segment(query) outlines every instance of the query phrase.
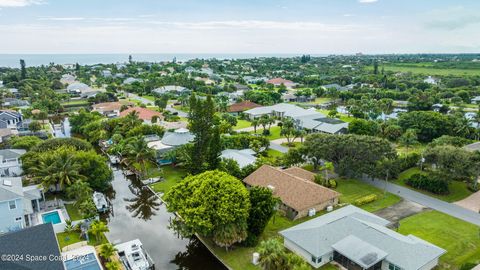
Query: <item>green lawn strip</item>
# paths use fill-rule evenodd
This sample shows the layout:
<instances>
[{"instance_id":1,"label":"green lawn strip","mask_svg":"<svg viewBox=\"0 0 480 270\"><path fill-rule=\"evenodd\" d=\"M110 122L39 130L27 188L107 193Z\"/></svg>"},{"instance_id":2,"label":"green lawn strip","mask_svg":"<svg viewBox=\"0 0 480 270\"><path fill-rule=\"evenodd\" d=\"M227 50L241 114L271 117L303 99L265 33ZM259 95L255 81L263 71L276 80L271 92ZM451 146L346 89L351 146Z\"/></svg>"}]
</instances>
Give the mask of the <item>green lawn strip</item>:
<instances>
[{"instance_id":1,"label":"green lawn strip","mask_svg":"<svg viewBox=\"0 0 480 270\"><path fill-rule=\"evenodd\" d=\"M279 139L284 137L280 135L281 127L277 126L271 126L270 131L270 135L266 136L266 138L270 140L274 140ZM257 127L257 131L256 134L263 134L263 127ZM254 133L253 130L252 133Z\"/></svg>"},{"instance_id":2,"label":"green lawn strip","mask_svg":"<svg viewBox=\"0 0 480 270\"><path fill-rule=\"evenodd\" d=\"M145 96L140 96L146 99L151 101L155 101L155 97L153 96L147 95L143 95Z\"/></svg>"},{"instance_id":3,"label":"green lawn strip","mask_svg":"<svg viewBox=\"0 0 480 270\"><path fill-rule=\"evenodd\" d=\"M399 185L424 194L447 202L453 202L461 200L471 195L472 193L467 187L466 183L458 181L450 181L449 186L450 194L446 195L439 195L431 193L427 191L419 190L409 186L405 183L406 179L410 178L414 174L421 173L426 174L417 167L406 170L399 175L395 183Z\"/></svg>"},{"instance_id":4,"label":"green lawn strip","mask_svg":"<svg viewBox=\"0 0 480 270\"><path fill-rule=\"evenodd\" d=\"M145 163L146 177L144 178L153 178L162 176L162 170L159 166L159 165L153 162L147 162ZM143 169L141 164L138 163L134 163L133 166L135 169L135 170L139 171Z\"/></svg>"},{"instance_id":5,"label":"green lawn strip","mask_svg":"<svg viewBox=\"0 0 480 270\"><path fill-rule=\"evenodd\" d=\"M340 198L340 203L348 203L352 204L358 199L368 195L373 194L377 195L377 200L371 203L359 207L367 211L372 212L385 208L399 202L401 198L393 194L387 192L384 196L384 191L373 186L356 179L337 179L337 185L336 191L342 194Z\"/></svg>"},{"instance_id":6,"label":"green lawn strip","mask_svg":"<svg viewBox=\"0 0 480 270\"><path fill-rule=\"evenodd\" d=\"M87 106L91 103L88 102L88 100L72 100L74 101L70 101L62 103L60 104L63 106Z\"/></svg>"},{"instance_id":7,"label":"green lawn strip","mask_svg":"<svg viewBox=\"0 0 480 270\"><path fill-rule=\"evenodd\" d=\"M302 144L301 142L297 141L294 142L290 144L286 143L281 143L281 145L289 148L297 148L301 146Z\"/></svg>"},{"instance_id":8,"label":"green lawn strip","mask_svg":"<svg viewBox=\"0 0 480 270\"><path fill-rule=\"evenodd\" d=\"M440 269L457 269L466 263L480 263L480 244L479 227L445 214L435 211L428 211L411 216L400 221L400 225L399 232L405 235L411 234L447 250L447 253L440 258Z\"/></svg>"},{"instance_id":9,"label":"green lawn strip","mask_svg":"<svg viewBox=\"0 0 480 270\"><path fill-rule=\"evenodd\" d=\"M268 149L267 152L268 157L280 157L284 155L284 154L279 151L272 149Z\"/></svg>"},{"instance_id":10,"label":"green lawn strip","mask_svg":"<svg viewBox=\"0 0 480 270\"><path fill-rule=\"evenodd\" d=\"M160 182L155 183L151 185L152 189L156 192L160 192L164 193L168 191L172 186L176 184L184 178L187 174L186 170L185 169L168 165L169 166L162 166L164 180Z\"/></svg>"},{"instance_id":11,"label":"green lawn strip","mask_svg":"<svg viewBox=\"0 0 480 270\"><path fill-rule=\"evenodd\" d=\"M477 69L468 69L446 68L437 68L417 66L412 66L392 65L385 65L384 67L386 71L401 72L410 72L416 74L424 74L425 76L430 75L458 75L456 76L463 75L480 75L480 71ZM369 69L372 70L371 66Z\"/></svg>"},{"instance_id":12,"label":"green lawn strip","mask_svg":"<svg viewBox=\"0 0 480 270\"><path fill-rule=\"evenodd\" d=\"M337 118L340 119L340 120L348 123L353 121L355 118L356 117L349 116L345 114L339 113L337 113ZM328 116L329 110L319 109L316 110L326 116Z\"/></svg>"},{"instance_id":13,"label":"green lawn strip","mask_svg":"<svg viewBox=\"0 0 480 270\"><path fill-rule=\"evenodd\" d=\"M74 221L78 220L82 220L83 218L83 217L76 206L73 205L75 204L65 204L65 207L70 218L70 220Z\"/></svg>"},{"instance_id":14,"label":"green lawn strip","mask_svg":"<svg viewBox=\"0 0 480 270\"><path fill-rule=\"evenodd\" d=\"M408 148L404 146L396 145L396 149L398 154L401 155L413 153L417 153L419 154L423 152L426 149L427 145L425 144L416 144L418 145L409 146Z\"/></svg>"},{"instance_id":15,"label":"green lawn strip","mask_svg":"<svg viewBox=\"0 0 480 270\"><path fill-rule=\"evenodd\" d=\"M251 122L247 121L248 120L238 119L237 121L237 125L234 127L232 128L235 130L246 128L251 126Z\"/></svg>"},{"instance_id":16,"label":"green lawn strip","mask_svg":"<svg viewBox=\"0 0 480 270\"><path fill-rule=\"evenodd\" d=\"M76 231L72 232L68 233L64 232L56 234L57 238L60 248L61 249L66 246L76 243L81 242L86 240L80 238L80 233ZM94 246L101 245L107 243L108 243L108 241L104 234L102 234L98 242L90 232L89 234L89 238L88 245Z\"/></svg>"}]
</instances>

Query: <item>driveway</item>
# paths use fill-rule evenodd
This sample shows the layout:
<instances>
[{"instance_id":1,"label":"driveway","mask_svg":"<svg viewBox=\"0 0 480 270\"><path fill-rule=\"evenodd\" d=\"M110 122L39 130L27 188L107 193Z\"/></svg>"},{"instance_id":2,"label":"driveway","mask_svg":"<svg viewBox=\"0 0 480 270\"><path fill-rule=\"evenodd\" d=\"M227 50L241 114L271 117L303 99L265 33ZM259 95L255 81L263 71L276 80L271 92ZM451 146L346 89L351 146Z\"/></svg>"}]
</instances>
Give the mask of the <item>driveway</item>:
<instances>
[{"instance_id":1,"label":"driveway","mask_svg":"<svg viewBox=\"0 0 480 270\"><path fill-rule=\"evenodd\" d=\"M175 109L172 104L168 104L166 108L166 110L170 111L172 113L177 113L177 115L181 117L188 118L188 113L185 112L180 110Z\"/></svg>"},{"instance_id":2,"label":"driveway","mask_svg":"<svg viewBox=\"0 0 480 270\"><path fill-rule=\"evenodd\" d=\"M398 222L402 219L416 214L426 210L429 208L414 202L407 200L403 200L391 206L380 210L374 213L377 215L394 223Z\"/></svg>"},{"instance_id":3,"label":"driveway","mask_svg":"<svg viewBox=\"0 0 480 270\"><path fill-rule=\"evenodd\" d=\"M437 199L395 184L389 183L385 186L385 181L381 180L375 180L363 179L364 182L382 189L386 188L388 192L395 194L405 199L449 215L473 224L480 226L480 215L476 212L466 209L460 206L455 204L442 201Z\"/></svg>"},{"instance_id":4,"label":"driveway","mask_svg":"<svg viewBox=\"0 0 480 270\"><path fill-rule=\"evenodd\" d=\"M278 143L276 143L272 141L270 141L270 149L272 149L278 151L282 153L287 153L289 149L289 148L283 146Z\"/></svg>"},{"instance_id":5,"label":"driveway","mask_svg":"<svg viewBox=\"0 0 480 270\"><path fill-rule=\"evenodd\" d=\"M126 92L124 92L126 97L137 100L138 101L146 105L147 106L154 106L154 102L152 101L137 95L132 93Z\"/></svg>"},{"instance_id":6,"label":"driveway","mask_svg":"<svg viewBox=\"0 0 480 270\"><path fill-rule=\"evenodd\" d=\"M454 203L455 204L464 208L478 213L480 210L480 191L477 192L462 200Z\"/></svg>"}]
</instances>

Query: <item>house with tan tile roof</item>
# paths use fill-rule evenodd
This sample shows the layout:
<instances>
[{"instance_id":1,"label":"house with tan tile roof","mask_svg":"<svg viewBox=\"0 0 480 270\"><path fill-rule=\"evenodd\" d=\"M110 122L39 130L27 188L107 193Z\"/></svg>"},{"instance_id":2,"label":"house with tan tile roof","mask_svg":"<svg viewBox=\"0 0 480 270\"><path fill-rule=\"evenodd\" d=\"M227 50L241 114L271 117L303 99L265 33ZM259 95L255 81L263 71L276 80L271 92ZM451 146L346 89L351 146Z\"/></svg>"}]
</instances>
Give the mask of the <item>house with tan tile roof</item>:
<instances>
[{"instance_id":1,"label":"house with tan tile roof","mask_svg":"<svg viewBox=\"0 0 480 270\"><path fill-rule=\"evenodd\" d=\"M157 117L159 122L163 119L163 115L159 112L145 108L139 107L133 107L126 110L125 110L120 113L120 117L124 117L128 115L129 113L134 112L134 111L138 113L138 117L146 123L151 125L153 117Z\"/></svg>"},{"instance_id":2,"label":"house with tan tile roof","mask_svg":"<svg viewBox=\"0 0 480 270\"><path fill-rule=\"evenodd\" d=\"M117 117L120 115L120 111L123 105L129 106L133 106L133 103L129 102L124 103L118 102L103 102L105 103L100 103L92 105L92 111L95 111L100 113L108 117Z\"/></svg>"},{"instance_id":3,"label":"house with tan tile roof","mask_svg":"<svg viewBox=\"0 0 480 270\"><path fill-rule=\"evenodd\" d=\"M295 167L283 170L267 165L263 165L243 180L247 187L256 186L266 187L272 190L274 195L279 198L282 202L279 209L285 212L286 216L292 219L296 219L307 216L310 210L320 211L329 206L337 205L340 194L335 191L317 184L313 180L314 174L303 169Z\"/></svg>"},{"instance_id":4,"label":"house with tan tile roof","mask_svg":"<svg viewBox=\"0 0 480 270\"><path fill-rule=\"evenodd\" d=\"M227 110L230 113L234 113L232 114L238 113L251 109L255 108L262 107L262 106L253 102L249 101L241 101L243 102L236 103L229 106Z\"/></svg>"}]
</instances>

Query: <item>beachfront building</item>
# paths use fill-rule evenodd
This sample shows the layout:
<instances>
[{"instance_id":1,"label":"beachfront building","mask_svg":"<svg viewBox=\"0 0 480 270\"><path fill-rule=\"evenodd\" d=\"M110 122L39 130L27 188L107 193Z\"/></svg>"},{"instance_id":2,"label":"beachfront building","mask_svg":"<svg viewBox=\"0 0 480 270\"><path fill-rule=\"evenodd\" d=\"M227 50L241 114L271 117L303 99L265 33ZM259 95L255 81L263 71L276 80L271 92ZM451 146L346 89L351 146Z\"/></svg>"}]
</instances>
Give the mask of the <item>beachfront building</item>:
<instances>
[{"instance_id":1,"label":"beachfront building","mask_svg":"<svg viewBox=\"0 0 480 270\"><path fill-rule=\"evenodd\" d=\"M354 206L350 205L279 232L284 238L285 247L303 258L314 268L318 268L332 261L337 263L347 269L358 270L429 270L435 268L438 264L439 257L444 254L445 250L412 235L405 236L388 228L389 221Z\"/></svg>"}]
</instances>

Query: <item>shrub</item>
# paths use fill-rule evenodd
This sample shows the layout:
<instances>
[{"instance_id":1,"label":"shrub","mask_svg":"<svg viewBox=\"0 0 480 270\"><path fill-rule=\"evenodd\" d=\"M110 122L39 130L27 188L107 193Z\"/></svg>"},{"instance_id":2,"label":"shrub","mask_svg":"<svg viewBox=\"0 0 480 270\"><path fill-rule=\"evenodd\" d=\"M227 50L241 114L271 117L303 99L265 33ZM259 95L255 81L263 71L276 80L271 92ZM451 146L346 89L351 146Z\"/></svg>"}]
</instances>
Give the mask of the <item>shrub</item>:
<instances>
[{"instance_id":1,"label":"shrub","mask_svg":"<svg viewBox=\"0 0 480 270\"><path fill-rule=\"evenodd\" d=\"M441 195L445 195L449 193L449 189L448 182L432 175L415 174L408 178L405 182L407 185L417 189L424 190L432 193Z\"/></svg>"},{"instance_id":2,"label":"shrub","mask_svg":"<svg viewBox=\"0 0 480 270\"><path fill-rule=\"evenodd\" d=\"M400 172L411 168L417 166L417 164L420 160L421 159L421 155L417 153L409 153L411 154L406 154L399 157L396 161L398 167L398 171L400 171Z\"/></svg>"},{"instance_id":3,"label":"shrub","mask_svg":"<svg viewBox=\"0 0 480 270\"><path fill-rule=\"evenodd\" d=\"M372 202L376 201L378 197L374 194L371 194L360 198L356 200L355 200L354 204L357 206L361 206Z\"/></svg>"}]
</instances>

